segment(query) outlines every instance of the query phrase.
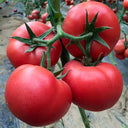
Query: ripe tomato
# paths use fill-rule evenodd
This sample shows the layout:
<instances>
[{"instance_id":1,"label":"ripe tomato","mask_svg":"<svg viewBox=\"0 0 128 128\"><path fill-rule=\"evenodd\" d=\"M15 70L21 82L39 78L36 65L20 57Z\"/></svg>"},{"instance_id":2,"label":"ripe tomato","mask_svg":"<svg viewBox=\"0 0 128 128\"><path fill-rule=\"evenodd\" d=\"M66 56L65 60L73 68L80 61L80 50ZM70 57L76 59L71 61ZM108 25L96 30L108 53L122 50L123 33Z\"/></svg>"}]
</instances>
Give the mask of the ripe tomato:
<instances>
[{"instance_id":1,"label":"ripe tomato","mask_svg":"<svg viewBox=\"0 0 128 128\"><path fill-rule=\"evenodd\" d=\"M32 15L28 15L28 19L31 20L35 19L34 18Z\"/></svg>"},{"instance_id":2,"label":"ripe tomato","mask_svg":"<svg viewBox=\"0 0 128 128\"><path fill-rule=\"evenodd\" d=\"M124 56L128 58L128 47L124 52Z\"/></svg>"},{"instance_id":3,"label":"ripe tomato","mask_svg":"<svg viewBox=\"0 0 128 128\"><path fill-rule=\"evenodd\" d=\"M123 21L128 22L128 15L126 14L124 14L123 19Z\"/></svg>"},{"instance_id":4,"label":"ripe tomato","mask_svg":"<svg viewBox=\"0 0 128 128\"><path fill-rule=\"evenodd\" d=\"M125 59L124 51L123 53L116 53L115 51L115 55L118 59L122 60Z\"/></svg>"},{"instance_id":5,"label":"ripe tomato","mask_svg":"<svg viewBox=\"0 0 128 128\"><path fill-rule=\"evenodd\" d=\"M91 47L90 54L93 61L97 60L100 55L103 56L105 56L109 54L113 49L115 45L119 39L120 35L120 25L117 17L113 11L106 5L100 2L92 1L87 1L89 2L84 2L77 5L70 9L66 16L62 26L64 32L65 32L74 36L80 36L81 34L85 32L86 28L85 29L86 13L86 9L88 12L88 16L89 24L97 13L98 13L98 16L95 25L96 28L106 26L111 27L111 28L99 33L99 36L109 45L110 49L109 49L98 42L94 40L93 41ZM75 57L82 58L80 57L84 56L83 52L80 50L76 44L72 44L69 46L66 45L69 44L70 40L66 39L63 39L64 44L71 54ZM86 49L86 41L84 40L79 42L82 44L81 45Z\"/></svg>"},{"instance_id":6,"label":"ripe tomato","mask_svg":"<svg viewBox=\"0 0 128 128\"><path fill-rule=\"evenodd\" d=\"M14 9L14 12L17 12L17 9Z\"/></svg>"},{"instance_id":7,"label":"ripe tomato","mask_svg":"<svg viewBox=\"0 0 128 128\"><path fill-rule=\"evenodd\" d=\"M38 10L33 10L31 13L32 17L35 19L39 19L40 16L38 15L40 15Z\"/></svg>"},{"instance_id":8,"label":"ripe tomato","mask_svg":"<svg viewBox=\"0 0 128 128\"><path fill-rule=\"evenodd\" d=\"M64 67L64 69L63 74L64 74L68 71L69 71L68 74L62 79L71 87L73 98L73 102L77 105L84 109L86 109L92 111L101 111L109 108L113 106L118 100L121 95L123 86L123 80L121 74L117 68L113 65L108 63L101 63L96 66L83 66L82 63L78 62L79 61L71 60L73 61L69 61Z\"/></svg>"},{"instance_id":9,"label":"ripe tomato","mask_svg":"<svg viewBox=\"0 0 128 128\"><path fill-rule=\"evenodd\" d=\"M17 67L23 64L29 64L40 65L40 62L42 54L47 51L47 48L45 47L37 47L33 52L29 52L25 53L25 51L29 49L30 46L15 39L11 38L10 37L9 43L7 49L7 55L9 59L14 67ZM36 36L39 36L45 32L49 29L51 28L40 22L34 21L32 22L28 22L29 27L30 27ZM51 54L50 52L51 58L51 65L53 66L57 63L61 53L61 44L59 40L53 44L54 49L53 47L51 50ZM15 30L13 34L10 36L18 36L24 38L29 38L29 36L26 28L24 24L23 24ZM49 40L53 38L54 37L54 33L52 31L45 39L45 40Z\"/></svg>"},{"instance_id":10,"label":"ripe tomato","mask_svg":"<svg viewBox=\"0 0 128 128\"><path fill-rule=\"evenodd\" d=\"M114 48L114 51L118 54L123 53L125 51L125 47L124 43L125 39L120 39L117 43Z\"/></svg>"},{"instance_id":11,"label":"ripe tomato","mask_svg":"<svg viewBox=\"0 0 128 128\"><path fill-rule=\"evenodd\" d=\"M9 78L6 85L5 94L6 102L10 110L16 117L25 122L33 126L40 126L47 125L51 123L55 122L64 116L65 114L68 110L71 104L72 99L72 95L70 87L63 81L55 78L55 77L51 72L44 68L40 66L30 65L31 64L27 64L17 67Z\"/></svg>"},{"instance_id":12,"label":"ripe tomato","mask_svg":"<svg viewBox=\"0 0 128 128\"><path fill-rule=\"evenodd\" d=\"M128 0L124 0L123 3L123 5L124 9L128 10Z\"/></svg>"},{"instance_id":13,"label":"ripe tomato","mask_svg":"<svg viewBox=\"0 0 128 128\"><path fill-rule=\"evenodd\" d=\"M48 13L47 12L45 13L41 16L41 18L44 24L45 22L46 24L46 20L48 16Z\"/></svg>"}]
</instances>

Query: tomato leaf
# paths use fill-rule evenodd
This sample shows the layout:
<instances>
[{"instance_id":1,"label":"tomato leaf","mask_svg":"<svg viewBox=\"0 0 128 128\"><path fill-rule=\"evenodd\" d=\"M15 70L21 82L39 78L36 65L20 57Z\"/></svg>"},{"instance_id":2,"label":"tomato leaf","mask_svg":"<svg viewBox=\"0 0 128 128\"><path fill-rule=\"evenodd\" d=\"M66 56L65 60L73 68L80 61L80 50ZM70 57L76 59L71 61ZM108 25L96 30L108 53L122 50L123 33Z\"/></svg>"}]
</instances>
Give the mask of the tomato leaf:
<instances>
[{"instance_id":1,"label":"tomato leaf","mask_svg":"<svg viewBox=\"0 0 128 128\"><path fill-rule=\"evenodd\" d=\"M60 70L53 73L55 77L59 75L63 70L63 68L61 69Z\"/></svg>"},{"instance_id":2,"label":"tomato leaf","mask_svg":"<svg viewBox=\"0 0 128 128\"><path fill-rule=\"evenodd\" d=\"M111 27L105 26L101 27L95 28L97 33L99 33L107 29L111 29Z\"/></svg>"},{"instance_id":3,"label":"tomato leaf","mask_svg":"<svg viewBox=\"0 0 128 128\"><path fill-rule=\"evenodd\" d=\"M45 67L45 63L46 53L44 51L43 54L41 58L40 65L41 66L45 68L47 67Z\"/></svg>"},{"instance_id":4,"label":"tomato leaf","mask_svg":"<svg viewBox=\"0 0 128 128\"><path fill-rule=\"evenodd\" d=\"M10 37L14 39L15 39L23 43L27 43L26 44L30 45L34 42L32 40L25 38L14 36Z\"/></svg>"},{"instance_id":5,"label":"tomato leaf","mask_svg":"<svg viewBox=\"0 0 128 128\"><path fill-rule=\"evenodd\" d=\"M41 35L36 38L43 39L52 32L53 28L50 29Z\"/></svg>"},{"instance_id":6,"label":"tomato leaf","mask_svg":"<svg viewBox=\"0 0 128 128\"><path fill-rule=\"evenodd\" d=\"M65 74L60 76L56 77L57 79L61 79L65 77L69 72L71 70L68 70Z\"/></svg>"},{"instance_id":7,"label":"tomato leaf","mask_svg":"<svg viewBox=\"0 0 128 128\"><path fill-rule=\"evenodd\" d=\"M114 59L113 52L111 52L110 55L110 59L113 65L116 66L117 66L117 65Z\"/></svg>"},{"instance_id":8,"label":"tomato leaf","mask_svg":"<svg viewBox=\"0 0 128 128\"><path fill-rule=\"evenodd\" d=\"M30 39L32 39L36 37L36 36L28 25L25 23L25 25L27 29L29 36Z\"/></svg>"},{"instance_id":9,"label":"tomato leaf","mask_svg":"<svg viewBox=\"0 0 128 128\"><path fill-rule=\"evenodd\" d=\"M57 23L61 21L62 21L63 18L61 13L60 10L60 0L48 0L49 12L49 16L48 17L52 24L52 25L56 27Z\"/></svg>"},{"instance_id":10,"label":"tomato leaf","mask_svg":"<svg viewBox=\"0 0 128 128\"><path fill-rule=\"evenodd\" d=\"M37 47L36 46L34 47L30 47L27 51L26 49L25 53L35 51L33 50Z\"/></svg>"},{"instance_id":11,"label":"tomato leaf","mask_svg":"<svg viewBox=\"0 0 128 128\"><path fill-rule=\"evenodd\" d=\"M110 49L109 45L97 34L97 36L95 36L94 40L98 42L103 45L109 49Z\"/></svg>"}]
</instances>

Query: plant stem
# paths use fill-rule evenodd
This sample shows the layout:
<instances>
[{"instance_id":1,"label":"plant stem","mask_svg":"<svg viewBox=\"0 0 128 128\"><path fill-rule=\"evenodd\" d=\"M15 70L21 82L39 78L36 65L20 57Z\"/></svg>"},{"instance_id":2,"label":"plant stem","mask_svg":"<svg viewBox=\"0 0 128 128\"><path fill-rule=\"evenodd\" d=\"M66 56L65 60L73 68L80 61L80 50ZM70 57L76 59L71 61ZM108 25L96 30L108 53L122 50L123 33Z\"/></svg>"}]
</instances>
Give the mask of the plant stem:
<instances>
[{"instance_id":1,"label":"plant stem","mask_svg":"<svg viewBox=\"0 0 128 128\"><path fill-rule=\"evenodd\" d=\"M92 36L93 34L94 33L90 32L82 36L77 36L79 37L73 36L68 34L63 31L61 25L59 23L57 26L57 31L60 36L60 37L64 37L70 39L72 41L76 41L85 40L83 39L88 38Z\"/></svg>"},{"instance_id":2,"label":"plant stem","mask_svg":"<svg viewBox=\"0 0 128 128\"><path fill-rule=\"evenodd\" d=\"M47 55L47 66L49 71L51 71L51 57L50 56L51 46L49 46L46 53Z\"/></svg>"},{"instance_id":3,"label":"plant stem","mask_svg":"<svg viewBox=\"0 0 128 128\"><path fill-rule=\"evenodd\" d=\"M78 107L83 121L85 128L90 128L90 124L85 112L84 109L83 109L79 107Z\"/></svg>"},{"instance_id":4,"label":"plant stem","mask_svg":"<svg viewBox=\"0 0 128 128\"><path fill-rule=\"evenodd\" d=\"M76 37L77 36L73 36L66 33L62 30L61 25L57 25L57 34L50 40L43 40L38 38L34 38L33 41L43 43L48 45L46 46L52 45L55 41L64 37L69 39L74 42L75 42L89 38L94 34L91 32L88 33L84 35Z\"/></svg>"},{"instance_id":5,"label":"plant stem","mask_svg":"<svg viewBox=\"0 0 128 128\"><path fill-rule=\"evenodd\" d=\"M123 15L124 15L126 10L123 8L119 21L121 23L123 19Z\"/></svg>"}]
</instances>

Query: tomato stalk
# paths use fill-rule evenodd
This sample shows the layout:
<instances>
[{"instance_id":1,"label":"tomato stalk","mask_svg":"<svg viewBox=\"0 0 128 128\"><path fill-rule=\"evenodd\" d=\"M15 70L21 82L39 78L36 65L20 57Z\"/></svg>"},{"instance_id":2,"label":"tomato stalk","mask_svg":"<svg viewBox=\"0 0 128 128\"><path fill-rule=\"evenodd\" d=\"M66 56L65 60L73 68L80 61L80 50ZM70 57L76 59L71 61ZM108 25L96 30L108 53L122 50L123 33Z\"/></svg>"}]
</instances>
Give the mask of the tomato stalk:
<instances>
[{"instance_id":1,"label":"tomato stalk","mask_svg":"<svg viewBox=\"0 0 128 128\"><path fill-rule=\"evenodd\" d=\"M126 10L123 8L123 9L120 16L119 22L121 23L123 19L123 15L124 15Z\"/></svg>"},{"instance_id":2,"label":"tomato stalk","mask_svg":"<svg viewBox=\"0 0 128 128\"><path fill-rule=\"evenodd\" d=\"M52 46L49 46L46 53L47 55L47 63L48 67L47 65L48 68L47 68L50 72L51 70L51 60L50 53Z\"/></svg>"},{"instance_id":3,"label":"tomato stalk","mask_svg":"<svg viewBox=\"0 0 128 128\"><path fill-rule=\"evenodd\" d=\"M124 34L125 42L124 40L125 49L127 49L128 47L127 35L122 29L122 31Z\"/></svg>"},{"instance_id":4,"label":"tomato stalk","mask_svg":"<svg viewBox=\"0 0 128 128\"><path fill-rule=\"evenodd\" d=\"M85 112L85 110L79 107L78 107L83 121L85 128L90 128L90 124Z\"/></svg>"},{"instance_id":5,"label":"tomato stalk","mask_svg":"<svg viewBox=\"0 0 128 128\"><path fill-rule=\"evenodd\" d=\"M62 29L60 24L58 24L57 27L57 34L50 40L43 40L37 37L33 38L34 43L35 42L47 44L47 46L51 45L52 44L57 40L62 38L66 38L70 39L70 40L75 42L76 41L84 40L84 39L92 37L93 33L91 32L85 34L77 37L75 36L70 35L64 32Z\"/></svg>"}]
</instances>

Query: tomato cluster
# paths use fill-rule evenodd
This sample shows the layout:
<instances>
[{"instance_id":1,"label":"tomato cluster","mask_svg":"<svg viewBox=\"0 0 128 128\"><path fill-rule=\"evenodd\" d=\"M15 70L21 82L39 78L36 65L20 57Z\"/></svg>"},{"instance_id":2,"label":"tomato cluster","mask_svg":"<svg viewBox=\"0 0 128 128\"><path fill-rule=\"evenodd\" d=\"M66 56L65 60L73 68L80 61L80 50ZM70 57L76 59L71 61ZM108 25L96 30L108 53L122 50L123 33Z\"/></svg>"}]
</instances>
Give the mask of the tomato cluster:
<instances>
[{"instance_id":1,"label":"tomato cluster","mask_svg":"<svg viewBox=\"0 0 128 128\"><path fill-rule=\"evenodd\" d=\"M114 48L116 44L120 37L120 25L117 17L113 11L106 5L99 2L92 1L88 2L83 2L77 5L70 9L63 21L59 24L62 19L57 20L56 16L61 15L55 10L54 14L56 19L55 20L60 22L53 29L45 24L38 21L32 21L22 25L15 30L10 39L7 49L7 55L9 59L12 64L16 69L12 73L9 78L5 90L5 96L6 102L10 110L16 117L30 125L35 126L44 126L56 122L66 114L70 107L71 103L75 104L80 108L92 111L102 111L110 108L117 102L121 95L123 86L123 80L120 72L114 65L107 63L101 61L103 57L108 55ZM53 70L59 59L60 58L61 62L63 61L60 71L54 72ZM35 11L31 13L35 18L39 18L39 11ZM75 60L70 60L69 55L74 56ZM60 78L56 77L56 75L62 73L62 77ZM50 11L54 12L53 7ZM95 7L95 12L93 11Z\"/></svg>"},{"instance_id":2,"label":"tomato cluster","mask_svg":"<svg viewBox=\"0 0 128 128\"><path fill-rule=\"evenodd\" d=\"M128 44L127 46L128 42L127 41L126 42L124 38L119 40L114 48L115 54L116 57L121 60L127 58L128 58L128 47L127 49Z\"/></svg>"},{"instance_id":3,"label":"tomato cluster","mask_svg":"<svg viewBox=\"0 0 128 128\"><path fill-rule=\"evenodd\" d=\"M46 23L46 18L48 17L48 13L47 12L41 15L39 11L37 10L33 10L29 16L28 14L28 19L31 20L35 20L33 19L40 21L38 22Z\"/></svg>"}]
</instances>

